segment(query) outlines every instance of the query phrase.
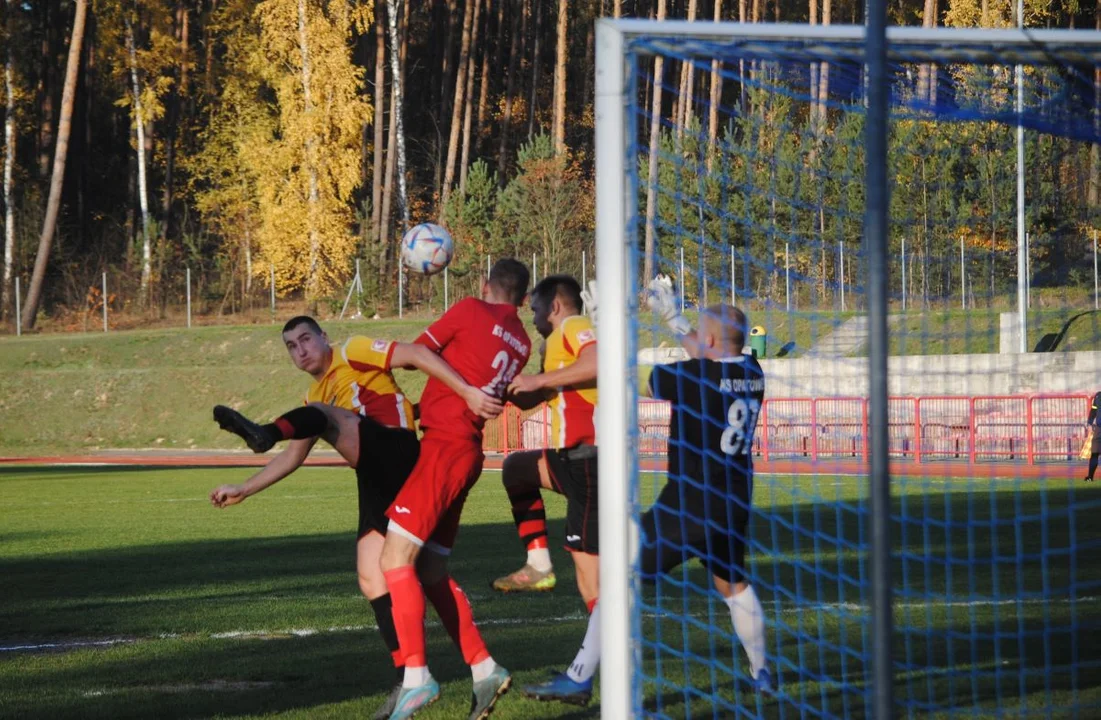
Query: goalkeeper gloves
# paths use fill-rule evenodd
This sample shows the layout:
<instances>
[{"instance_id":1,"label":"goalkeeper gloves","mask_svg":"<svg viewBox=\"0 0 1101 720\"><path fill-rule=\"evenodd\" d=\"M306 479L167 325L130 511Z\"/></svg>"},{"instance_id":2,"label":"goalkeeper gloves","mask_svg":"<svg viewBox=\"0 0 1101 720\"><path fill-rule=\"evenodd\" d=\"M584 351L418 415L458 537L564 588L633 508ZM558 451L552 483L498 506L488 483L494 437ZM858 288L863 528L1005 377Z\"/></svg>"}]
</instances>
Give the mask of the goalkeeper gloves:
<instances>
[{"instance_id":1,"label":"goalkeeper gloves","mask_svg":"<svg viewBox=\"0 0 1101 720\"><path fill-rule=\"evenodd\" d=\"M598 301L597 284L595 279L588 282L588 290L582 290L581 295L583 302L583 307L582 312L590 317L591 322L595 329L598 323L597 317Z\"/></svg>"},{"instance_id":2,"label":"goalkeeper gloves","mask_svg":"<svg viewBox=\"0 0 1101 720\"><path fill-rule=\"evenodd\" d=\"M692 331L691 323L678 310L671 279L665 275L658 275L648 285L646 295L646 302L650 309L661 317L675 334L679 336L686 335Z\"/></svg>"}]
</instances>

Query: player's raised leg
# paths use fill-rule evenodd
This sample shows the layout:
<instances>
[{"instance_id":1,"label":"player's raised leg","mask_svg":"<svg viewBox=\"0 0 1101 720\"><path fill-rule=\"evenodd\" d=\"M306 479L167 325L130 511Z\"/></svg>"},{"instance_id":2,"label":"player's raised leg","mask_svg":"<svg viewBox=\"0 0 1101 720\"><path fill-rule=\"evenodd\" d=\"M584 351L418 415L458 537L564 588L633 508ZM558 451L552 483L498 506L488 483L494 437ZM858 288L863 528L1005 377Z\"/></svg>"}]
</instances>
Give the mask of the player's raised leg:
<instances>
[{"instance_id":1,"label":"player's raised leg","mask_svg":"<svg viewBox=\"0 0 1101 720\"><path fill-rule=\"evenodd\" d=\"M214 407L213 414L215 420L221 428L242 438L255 453L265 453L280 441L292 439L305 439L323 436L329 426L329 409L348 412L319 403L312 403L303 407L296 408L282 415L271 423L261 425L250 420L240 413L226 406L218 405Z\"/></svg>"},{"instance_id":2,"label":"player's raised leg","mask_svg":"<svg viewBox=\"0 0 1101 720\"><path fill-rule=\"evenodd\" d=\"M540 489L553 489L542 450L513 453L503 461L502 479L511 504L512 513L518 534L527 554L526 563L522 568L494 581L493 588L503 592L548 591L555 587L556 581L549 552L546 513Z\"/></svg>"}]
</instances>

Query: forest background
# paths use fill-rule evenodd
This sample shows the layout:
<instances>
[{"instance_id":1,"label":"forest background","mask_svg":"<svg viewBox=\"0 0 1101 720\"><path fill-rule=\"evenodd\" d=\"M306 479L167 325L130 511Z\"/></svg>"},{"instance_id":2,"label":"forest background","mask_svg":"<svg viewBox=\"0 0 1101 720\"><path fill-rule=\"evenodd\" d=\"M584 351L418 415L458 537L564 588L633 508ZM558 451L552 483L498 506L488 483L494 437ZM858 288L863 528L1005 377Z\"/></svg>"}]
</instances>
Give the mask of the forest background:
<instances>
[{"instance_id":1,"label":"forest background","mask_svg":"<svg viewBox=\"0 0 1101 720\"><path fill-rule=\"evenodd\" d=\"M201 311L222 315L267 305L272 277L277 295L330 315L339 309L359 261L365 314L397 314L398 238L411 221L440 220L454 233L458 251L449 272L452 296L475 291L486 257L534 257L542 270L593 274L593 122L594 20L601 15L823 24L864 22L862 0L434 0L421 2L321 0L3 0L0 41L2 69L4 267L0 279L0 317L8 330L14 327L16 277L21 283L22 328L84 326L103 308L156 322L190 292ZM1013 173L1012 128L985 124L967 127L973 137L892 167L896 180L915 190L893 197L902 217L919 218L967 207L967 245L990 259L978 272L990 278L991 302L1015 265L1015 196L992 188ZM1058 159L1029 165L1029 195L1036 284L1092 287L1089 256L1101 177L1100 148L1037 138L1028 153ZM889 0L890 23L931 27L1013 27L1015 5L1007 0ZM699 98L737 106L739 88L674 61L664 68L664 82L680 88L659 102L660 116L688 127L707 112ZM952 291L953 269L937 271L929 259L958 257L960 227L940 234L934 229L910 242L923 274L912 290L927 304ZM1025 0L1026 26L1101 29L1101 8L1069 0ZM793 258L774 259L797 269L805 303L829 294L843 268L825 255L795 248ZM799 119L817 136L859 137L851 116L829 111L825 102ZM768 123L771 103L743 102L741 113L760 117L751 141L765 148L784 143L784 123ZM411 279L405 307L440 305L441 280ZM859 244L860 226L838 214L807 230ZM843 176L854 160L850 153L821 153L815 172ZM759 299L784 291L772 273L761 273L750 288ZM813 95L830 99L828 65L812 71ZM834 182L818 202L844 207L846 188ZM931 122L922 135L931 147L954 130ZM653 144L672 142L662 130L650 135Z\"/></svg>"}]
</instances>

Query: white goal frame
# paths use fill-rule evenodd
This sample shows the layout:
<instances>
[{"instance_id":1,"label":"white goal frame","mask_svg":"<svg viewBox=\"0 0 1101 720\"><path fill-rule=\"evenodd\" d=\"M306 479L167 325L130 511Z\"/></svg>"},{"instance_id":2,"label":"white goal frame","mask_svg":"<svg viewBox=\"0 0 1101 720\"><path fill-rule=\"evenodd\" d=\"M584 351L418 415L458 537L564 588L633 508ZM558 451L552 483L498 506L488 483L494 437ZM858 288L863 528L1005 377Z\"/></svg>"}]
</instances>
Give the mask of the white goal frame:
<instances>
[{"instance_id":1,"label":"white goal frame","mask_svg":"<svg viewBox=\"0 0 1101 720\"><path fill-rule=\"evenodd\" d=\"M598 352L598 385L601 390L596 419L600 429L599 482L601 646L600 696L602 716L618 720L632 717L633 667L639 654L631 644L632 602L630 569L638 540L631 528L631 500L629 483L638 460L628 443L628 430L635 417L633 378L624 372L625 355L632 347L628 322L629 294L633 286L628 275L630 247L637 246L637 233L631 223L635 201L628 178L634 158L628 158L627 111L630 74L626 47L632 38L740 40L760 41L762 49L770 42L789 41L833 43L850 42L862 53L865 40L865 27L840 25L755 24L621 19L596 21L595 110L596 224L597 277L601 307ZM1048 49L1058 45L1061 57L1093 65L1101 61L1101 32L1072 30L1006 30L892 27L887 29L887 53L890 58L893 48L906 48L906 61L1049 64ZM808 60L821 60L823 55L808 52Z\"/></svg>"}]
</instances>

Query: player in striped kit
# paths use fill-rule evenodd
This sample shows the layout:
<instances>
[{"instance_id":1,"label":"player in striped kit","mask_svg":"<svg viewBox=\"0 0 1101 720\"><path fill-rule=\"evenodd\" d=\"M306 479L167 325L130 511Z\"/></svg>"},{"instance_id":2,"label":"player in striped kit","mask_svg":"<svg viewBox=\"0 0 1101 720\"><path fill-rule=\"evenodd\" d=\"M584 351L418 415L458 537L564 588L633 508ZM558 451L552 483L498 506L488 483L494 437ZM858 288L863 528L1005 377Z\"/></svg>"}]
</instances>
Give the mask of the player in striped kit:
<instances>
[{"instance_id":1,"label":"player in striped kit","mask_svg":"<svg viewBox=\"0 0 1101 720\"><path fill-rule=\"evenodd\" d=\"M546 339L541 374L517 376L510 388L513 402L528 409L546 401L551 419L549 449L513 453L504 461L503 478L520 538L528 554L523 568L496 580L492 586L501 592L548 591L556 585L547 544L546 516L540 489L547 489L567 496L566 548L574 561L578 588L591 617L581 649L565 673L556 674L548 682L523 688L524 695L542 700L555 700L585 705L591 697L592 679L599 661L599 623L597 454L595 429L597 356L595 329L589 317L582 315L583 293L576 279L567 275L552 275L539 282L532 291L530 300L537 331ZM586 298L592 311L595 300L591 295Z\"/></svg>"},{"instance_id":2,"label":"player in striped kit","mask_svg":"<svg viewBox=\"0 0 1101 720\"><path fill-rule=\"evenodd\" d=\"M281 335L294 365L314 378L305 396L306 404L280 416L271 425L256 424L231 408L216 405L213 416L222 428L241 437L254 452L265 452L279 442L288 439L287 447L244 483L220 485L209 494L212 504L220 509L234 505L284 479L302 465L319 437L329 442L356 471L359 513L356 553L359 587L372 606L380 634L391 654L399 680L374 718L388 718L400 691L405 669L393 620L391 599L379 561L388 522L385 512L404 484L419 456L419 444L413 425L413 407L392 376L393 367L415 367L444 382L465 400L469 411L482 417L495 417L504 408L498 400L467 384L438 354L421 345L355 336L335 347L313 317L299 316L288 320Z\"/></svg>"}]
</instances>

